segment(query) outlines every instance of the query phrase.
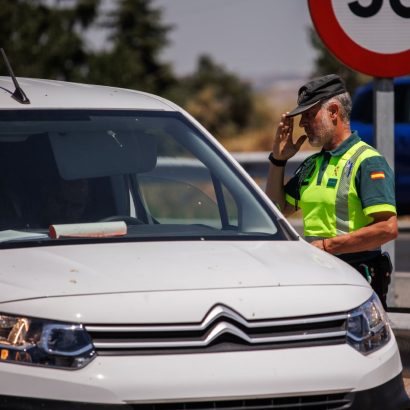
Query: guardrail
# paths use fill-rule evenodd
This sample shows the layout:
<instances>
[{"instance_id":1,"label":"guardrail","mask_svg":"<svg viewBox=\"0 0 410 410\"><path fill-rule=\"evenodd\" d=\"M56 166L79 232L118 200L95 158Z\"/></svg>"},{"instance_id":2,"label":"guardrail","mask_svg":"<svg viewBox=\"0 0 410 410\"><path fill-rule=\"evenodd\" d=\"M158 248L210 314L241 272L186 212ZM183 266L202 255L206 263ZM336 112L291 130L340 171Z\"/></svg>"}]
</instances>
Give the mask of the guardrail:
<instances>
[{"instance_id":1,"label":"guardrail","mask_svg":"<svg viewBox=\"0 0 410 410\"><path fill-rule=\"evenodd\" d=\"M261 178L266 179L268 171L269 163L268 157L270 152L268 151L261 151L257 152L237 152L231 153L234 157L241 165L253 178L257 179ZM295 156L288 160L288 162L285 168L285 176L290 177L296 170L299 166L306 158L314 153L314 151L299 151Z\"/></svg>"}]
</instances>

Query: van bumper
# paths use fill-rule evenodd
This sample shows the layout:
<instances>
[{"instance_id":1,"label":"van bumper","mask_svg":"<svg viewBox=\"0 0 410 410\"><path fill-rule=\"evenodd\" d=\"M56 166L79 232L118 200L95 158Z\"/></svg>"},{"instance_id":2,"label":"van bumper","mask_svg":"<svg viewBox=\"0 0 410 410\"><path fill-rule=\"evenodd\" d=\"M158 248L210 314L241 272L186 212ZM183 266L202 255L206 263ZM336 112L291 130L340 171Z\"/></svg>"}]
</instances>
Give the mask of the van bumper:
<instances>
[{"instance_id":1,"label":"van bumper","mask_svg":"<svg viewBox=\"0 0 410 410\"><path fill-rule=\"evenodd\" d=\"M357 410L369 409L376 410L401 410L410 409L410 401L405 390L402 375L400 374L389 381L372 389L344 394L296 397L283 397L267 399L253 398L236 400L209 402L190 402L178 403L174 402L164 403L101 404L95 403L84 403L8 396L0 395L0 409L15 410L42 410L46 409L61 410L152 410L160 409L164 410L193 409L206 409L213 408L216 402L218 409L230 409L234 408L251 409L257 404L259 409L295 409L300 408L313 410L321 406L320 401L327 396L327 407L320 408ZM296 399L302 404L305 398L306 402L300 407L295 407Z\"/></svg>"}]
</instances>

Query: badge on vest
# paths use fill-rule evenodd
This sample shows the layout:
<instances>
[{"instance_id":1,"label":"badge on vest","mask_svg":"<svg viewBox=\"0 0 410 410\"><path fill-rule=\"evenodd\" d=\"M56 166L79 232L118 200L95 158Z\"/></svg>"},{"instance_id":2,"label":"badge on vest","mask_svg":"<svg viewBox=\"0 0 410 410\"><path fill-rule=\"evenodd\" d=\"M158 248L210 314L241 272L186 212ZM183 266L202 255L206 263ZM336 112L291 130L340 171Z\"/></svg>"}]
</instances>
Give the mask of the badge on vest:
<instances>
[{"instance_id":1,"label":"badge on vest","mask_svg":"<svg viewBox=\"0 0 410 410\"><path fill-rule=\"evenodd\" d=\"M338 179L336 178L329 178L327 183L327 187L334 188L337 184Z\"/></svg>"},{"instance_id":2,"label":"badge on vest","mask_svg":"<svg viewBox=\"0 0 410 410\"><path fill-rule=\"evenodd\" d=\"M346 163L345 168L345 172L347 177L349 177L352 171L353 165L354 165L352 161L350 160L349 159Z\"/></svg>"}]
</instances>

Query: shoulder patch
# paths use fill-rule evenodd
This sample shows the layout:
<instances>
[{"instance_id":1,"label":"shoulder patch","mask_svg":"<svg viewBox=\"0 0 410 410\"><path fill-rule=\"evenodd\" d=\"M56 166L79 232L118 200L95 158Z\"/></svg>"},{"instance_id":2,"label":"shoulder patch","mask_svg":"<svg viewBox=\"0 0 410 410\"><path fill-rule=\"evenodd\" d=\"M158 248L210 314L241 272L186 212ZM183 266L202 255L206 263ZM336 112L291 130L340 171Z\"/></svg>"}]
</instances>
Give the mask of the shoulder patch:
<instances>
[{"instance_id":1,"label":"shoulder patch","mask_svg":"<svg viewBox=\"0 0 410 410\"><path fill-rule=\"evenodd\" d=\"M384 179L385 178L385 174L384 171L374 171L370 173L370 176L372 180Z\"/></svg>"}]
</instances>

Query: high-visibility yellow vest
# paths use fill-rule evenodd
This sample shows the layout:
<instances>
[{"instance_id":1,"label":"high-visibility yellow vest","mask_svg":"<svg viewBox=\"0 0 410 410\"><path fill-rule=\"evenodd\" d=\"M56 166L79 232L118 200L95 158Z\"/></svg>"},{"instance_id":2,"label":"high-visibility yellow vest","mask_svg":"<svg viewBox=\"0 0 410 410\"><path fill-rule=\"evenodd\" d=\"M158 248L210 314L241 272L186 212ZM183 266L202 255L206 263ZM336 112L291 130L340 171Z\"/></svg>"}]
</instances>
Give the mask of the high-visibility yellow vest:
<instances>
[{"instance_id":1,"label":"high-visibility yellow vest","mask_svg":"<svg viewBox=\"0 0 410 410\"><path fill-rule=\"evenodd\" d=\"M369 214L382 211L389 211L396 213L395 205L386 204L370 206L364 211L354 181L361 162L368 158L381 155L372 147L360 140L340 156L331 156L328 164L325 170L320 168L324 165L324 153L314 155L311 159L310 171L303 180L300 189L300 200L296 199L287 194L286 198L287 202L300 207L303 215L305 237L323 238L336 236L354 231L370 224L374 220Z\"/></svg>"}]
</instances>

